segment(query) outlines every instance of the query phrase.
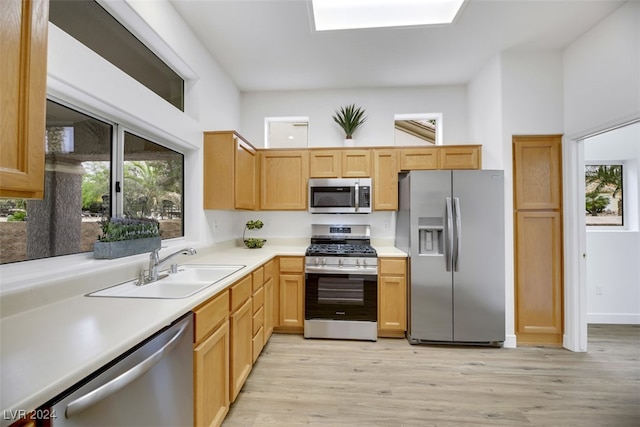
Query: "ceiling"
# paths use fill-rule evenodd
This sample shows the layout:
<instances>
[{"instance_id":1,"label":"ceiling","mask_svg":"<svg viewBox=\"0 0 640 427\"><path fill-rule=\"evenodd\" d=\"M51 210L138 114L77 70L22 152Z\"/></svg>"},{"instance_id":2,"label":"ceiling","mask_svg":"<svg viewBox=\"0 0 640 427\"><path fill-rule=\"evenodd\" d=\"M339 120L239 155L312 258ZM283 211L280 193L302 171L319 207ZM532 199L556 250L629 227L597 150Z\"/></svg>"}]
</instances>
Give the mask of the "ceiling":
<instances>
[{"instance_id":1,"label":"ceiling","mask_svg":"<svg viewBox=\"0 0 640 427\"><path fill-rule=\"evenodd\" d=\"M503 51L521 51L545 49L562 49L622 5L627 0L468 0L453 25L444 26L314 32L309 0L170 0L178 12L235 83L241 91L333 89L376 87L401 87L458 84L466 84L496 54Z\"/></svg>"}]
</instances>

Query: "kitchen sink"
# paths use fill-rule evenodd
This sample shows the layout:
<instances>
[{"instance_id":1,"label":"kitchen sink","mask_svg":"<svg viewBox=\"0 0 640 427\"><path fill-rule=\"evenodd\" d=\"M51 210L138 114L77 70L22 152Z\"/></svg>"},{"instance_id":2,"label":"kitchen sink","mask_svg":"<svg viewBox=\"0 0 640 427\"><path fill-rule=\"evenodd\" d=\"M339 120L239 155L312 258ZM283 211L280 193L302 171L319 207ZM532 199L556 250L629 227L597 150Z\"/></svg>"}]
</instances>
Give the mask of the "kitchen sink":
<instances>
[{"instance_id":1,"label":"kitchen sink","mask_svg":"<svg viewBox=\"0 0 640 427\"><path fill-rule=\"evenodd\" d=\"M219 282L230 275L242 269L246 265L180 265L175 273L163 273L159 280L137 287L137 279L125 282L87 294L90 297L112 297L135 298L179 299L191 296Z\"/></svg>"}]
</instances>

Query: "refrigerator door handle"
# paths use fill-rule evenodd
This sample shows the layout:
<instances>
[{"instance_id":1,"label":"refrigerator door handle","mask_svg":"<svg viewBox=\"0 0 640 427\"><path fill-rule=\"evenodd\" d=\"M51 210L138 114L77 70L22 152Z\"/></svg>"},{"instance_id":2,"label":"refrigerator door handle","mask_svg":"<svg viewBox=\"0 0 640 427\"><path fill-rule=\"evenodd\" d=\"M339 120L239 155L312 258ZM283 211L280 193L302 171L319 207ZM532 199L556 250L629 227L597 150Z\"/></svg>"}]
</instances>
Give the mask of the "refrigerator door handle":
<instances>
[{"instance_id":1,"label":"refrigerator door handle","mask_svg":"<svg viewBox=\"0 0 640 427\"><path fill-rule=\"evenodd\" d=\"M445 253L446 270L447 272L451 271L453 262L453 216L452 201L450 197L446 197L446 209L447 233Z\"/></svg>"},{"instance_id":2,"label":"refrigerator door handle","mask_svg":"<svg viewBox=\"0 0 640 427\"><path fill-rule=\"evenodd\" d=\"M452 262L454 271L458 272L459 257L461 238L461 214L459 198L455 196L454 201L454 211L456 227L455 240L454 247L452 253Z\"/></svg>"}]
</instances>

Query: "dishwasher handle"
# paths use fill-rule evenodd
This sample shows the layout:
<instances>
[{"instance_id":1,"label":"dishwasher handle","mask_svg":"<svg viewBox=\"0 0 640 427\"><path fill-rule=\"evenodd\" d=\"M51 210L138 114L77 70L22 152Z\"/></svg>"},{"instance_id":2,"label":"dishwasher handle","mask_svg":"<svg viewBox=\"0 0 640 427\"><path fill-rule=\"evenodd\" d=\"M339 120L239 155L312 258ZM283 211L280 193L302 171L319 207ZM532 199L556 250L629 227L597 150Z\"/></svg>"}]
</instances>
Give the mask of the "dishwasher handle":
<instances>
[{"instance_id":1,"label":"dishwasher handle","mask_svg":"<svg viewBox=\"0 0 640 427\"><path fill-rule=\"evenodd\" d=\"M177 345L190 324L186 321L168 342L146 359L110 381L99 387L76 399L69 403L65 410L65 417L70 418L74 415L83 411L116 392L143 375L152 368L168 353Z\"/></svg>"}]
</instances>

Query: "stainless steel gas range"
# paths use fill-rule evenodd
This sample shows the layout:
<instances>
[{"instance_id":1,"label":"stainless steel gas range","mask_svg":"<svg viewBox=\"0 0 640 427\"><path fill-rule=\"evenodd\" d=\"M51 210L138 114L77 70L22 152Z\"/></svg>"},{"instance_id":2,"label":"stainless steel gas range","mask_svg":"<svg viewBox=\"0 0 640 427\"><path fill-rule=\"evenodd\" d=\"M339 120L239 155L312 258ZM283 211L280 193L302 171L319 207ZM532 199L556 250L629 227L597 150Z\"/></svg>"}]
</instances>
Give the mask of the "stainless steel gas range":
<instances>
[{"instance_id":1,"label":"stainless steel gas range","mask_svg":"<svg viewBox=\"0 0 640 427\"><path fill-rule=\"evenodd\" d=\"M304 334L305 338L320 338L366 340L376 341L377 337L377 256L375 249L370 245L370 225L325 225L313 224L312 229L311 245L306 249L305 266L305 311Z\"/></svg>"}]
</instances>

